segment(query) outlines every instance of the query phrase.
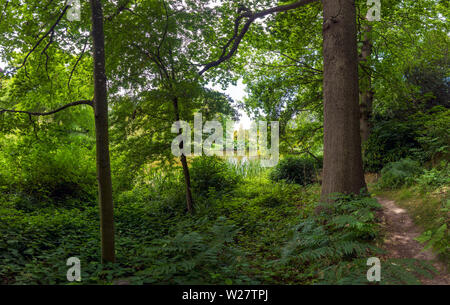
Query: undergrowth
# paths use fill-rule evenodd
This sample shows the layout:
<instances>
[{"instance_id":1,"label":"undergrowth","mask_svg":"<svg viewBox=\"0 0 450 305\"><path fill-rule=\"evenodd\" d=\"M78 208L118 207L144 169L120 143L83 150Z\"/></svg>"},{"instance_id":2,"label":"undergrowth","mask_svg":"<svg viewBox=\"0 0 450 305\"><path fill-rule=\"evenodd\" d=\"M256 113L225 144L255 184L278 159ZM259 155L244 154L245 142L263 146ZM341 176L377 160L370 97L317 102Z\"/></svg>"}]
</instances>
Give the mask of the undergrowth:
<instances>
[{"instance_id":1,"label":"undergrowth","mask_svg":"<svg viewBox=\"0 0 450 305\"><path fill-rule=\"evenodd\" d=\"M408 174L404 173L401 175L404 183L392 184L396 186L386 187L382 176L381 181L376 185L377 191L382 195L394 199L401 206L407 209L416 224L420 226L424 232L416 239L424 245L424 249L432 249L441 259L450 268L450 219L449 215L450 199L448 192L448 187L450 184L450 168L447 161L443 161L437 166L430 169L423 169L418 174L417 171ZM385 173L391 173L390 167L386 167Z\"/></svg>"},{"instance_id":2,"label":"undergrowth","mask_svg":"<svg viewBox=\"0 0 450 305\"><path fill-rule=\"evenodd\" d=\"M98 209L95 202L79 200L67 206L56 206L51 202L42 202L27 210L9 201L11 194L0 196L0 280L2 284L68 284L66 260L74 256L81 260L82 284L111 284L119 280L134 284L272 284L367 283L364 260L377 254L378 225L376 215L378 204L372 198L340 196L331 204L323 206L320 214L315 214L321 185L313 184L306 186L283 181L273 182L268 177L268 171L262 169L242 170L239 176L239 169L217 160L201 161L193 178L202 191L195 199L196 209L194 215L186 215L184 190L179 171L169 173L157 172L135 183L134 188L115 194L116 251L117 263L100 265L100 248ZM383 261L383 283L413 283L408 267L389 273L399 266L407 266L407 262L393 264ZM230 183L223 189L220 184L225 179Z\"/></svg>"}]
</instances>

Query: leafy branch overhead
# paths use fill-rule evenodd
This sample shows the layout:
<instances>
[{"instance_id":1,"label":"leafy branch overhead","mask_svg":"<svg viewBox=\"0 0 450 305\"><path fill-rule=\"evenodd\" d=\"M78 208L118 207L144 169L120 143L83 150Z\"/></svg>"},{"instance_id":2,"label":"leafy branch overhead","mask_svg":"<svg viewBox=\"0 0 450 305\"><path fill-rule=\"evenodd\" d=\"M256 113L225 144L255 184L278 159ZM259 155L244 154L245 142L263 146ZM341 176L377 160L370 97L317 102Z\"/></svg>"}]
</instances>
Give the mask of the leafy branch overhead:
<instances>
[{"instance_id":1,"label":"leafy branch overhead","mask_svg":"<svg viewBox=\"0 0 450 305\"><path fill-rule=\"evenodd\" d=\"M298 8L317 1L318 0L301 0L291 4L278 6L274 7L261 11L257 12L253 12L246 8L239 7L238 12L239 14L243 9L245 12L241 14L235 19L234 26L234 33L227 43L223 46L222 53L218 59L207 64L203 68L199 73L201 75L210 69L219 65L223 62L229 59L237 52L239 45L247 32L254 21L258 19L263 18L268 15L291 10ZM242 20L246 20L241 28L240 28Z\"/></svg>"}]
</instances>

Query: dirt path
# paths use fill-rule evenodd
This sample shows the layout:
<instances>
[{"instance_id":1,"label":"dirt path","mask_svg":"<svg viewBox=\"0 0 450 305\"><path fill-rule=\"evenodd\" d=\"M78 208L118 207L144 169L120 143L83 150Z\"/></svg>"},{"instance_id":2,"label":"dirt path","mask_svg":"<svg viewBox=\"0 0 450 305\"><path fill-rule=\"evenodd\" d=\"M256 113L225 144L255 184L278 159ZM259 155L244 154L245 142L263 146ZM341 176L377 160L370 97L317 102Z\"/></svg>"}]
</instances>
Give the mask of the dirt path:
<instances>
[{"instance_id":1,"label":"dirt path","mask_svg":"<svg viewBox=\"0 0 450 305\"><path fill-rule=\"evenodd\" d=\"M433 279L421 278L422 283L426 285L450 285L450 277L446 270L445 265L437 261L436 255L429 250L422 252L423 246L414 239L421 233L414 223L410 216L408 215L406 210L396 205L394 201L383 198L376 198L383 207L382 216L382 220L387 234L385 241L384 248L387 252L387 258L413 258L431 261L433 265L439 272Z\"/></svg>"}]
</instances>

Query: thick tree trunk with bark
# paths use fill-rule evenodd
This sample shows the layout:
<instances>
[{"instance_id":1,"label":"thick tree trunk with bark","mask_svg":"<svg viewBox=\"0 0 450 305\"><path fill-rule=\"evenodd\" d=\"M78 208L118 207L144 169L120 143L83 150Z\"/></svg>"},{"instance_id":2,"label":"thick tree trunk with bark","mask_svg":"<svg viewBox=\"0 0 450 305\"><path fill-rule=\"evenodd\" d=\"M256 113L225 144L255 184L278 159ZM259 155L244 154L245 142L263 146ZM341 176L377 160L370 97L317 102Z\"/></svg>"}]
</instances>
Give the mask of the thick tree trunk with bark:
<instances>
[{"instance_id":1,"label":"thick tree trunk with bark","mask_svg":"<svg viewBox=\"0 0 450 305\"><path fill-rule=\"evenodd\" d=\"M103 25L103 14L101 0L91 0L92 22L93 55L94 61L94 108L95 116L96 138L97 174L98 183L100 212L102 263L115 261L114 223L113 216L113 208L112 187L110 163L109 150L108 117L107 90L106 84L105 61L104 36Z\"/></svg>"},{"instance_id":2,"label":"thick tree trunk with bark","mask_svg":"<svg viewBox=\"0 0 450 305\"><path fill-rule=\"evenodd\" d=\"M189 213L193 213L194 208L193 203L193 201L191 189L191 182L190 177L189 168L185 154L181 155L180 160L182 165L184 178L185 178L186 198L187 209ZM177 122L180 121L179 108L178 103L178 99L174 97L173 101L173 105L175 114L175 118ZM180 149L183 149L184 142L180 144ZM180 132L179 136L181 134L181 130Z\"/></svg>"},{"instance_id":3,"label":"thick tree trunk with bark","mask_svg":"<svg viewBox=\"0 0 450 305\"><path fill-rule=\"evenodd\" d=\"M370 135L371 129L371 125L370 121L372 116L372 112L373 98L374 94L372 88L372 82L370 70L368 64L372 54L372 47L371 36L372 27L369 25L365 25L364 30L365 34L360 58L360 63L363 68L361 81L360 104L360 131L362 143L365 143L368 139Z\"/></svg>"},{"instance_id":4,"label":"thick tree trunk with bark","mask_svg":"<svg viewBox=\"0 0 450 305\"><path fill-rule=\"evenodd\" d=\"M323 0L324 18L323 32L324 80L324 163L321 201L328 201L331 194L336 193L350 193L359 194L361 190L366 188L363 171L359 119L360 114L359 107L358 61L356 34L356 9L354 0Z\"/></svg>"}]
</instances>

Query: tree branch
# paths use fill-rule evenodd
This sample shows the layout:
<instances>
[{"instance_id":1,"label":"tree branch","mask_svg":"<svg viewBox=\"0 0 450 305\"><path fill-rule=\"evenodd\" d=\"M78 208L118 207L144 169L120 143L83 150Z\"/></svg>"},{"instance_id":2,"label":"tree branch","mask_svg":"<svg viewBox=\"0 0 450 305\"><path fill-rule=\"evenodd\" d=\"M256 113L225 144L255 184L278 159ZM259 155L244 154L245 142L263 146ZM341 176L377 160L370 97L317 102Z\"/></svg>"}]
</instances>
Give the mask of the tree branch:
<instances>
[{"instance_id":1,"label":"tree branch","mask_svg":"<svg viewBox=\"0 0 450 305\"><path fill-rule=\"evenodd\" d=\"M169 19L168 10L165 1L163 0L162 2L164 7L166 20L163 35L159 44L157 48L157 54L159 58L160 56L160 51L163 44L167 36L168 32L169 23Z\"/></svg>"},{"instance_id":2,"label":"tree branch","mask_svg":"<svg viewBox=\"0 0 450 305\"><path fill-rule=\"evenodd\" d=\"M51 27L38 41L28 53L25 57L21 65L14 70L17 70L23 67L26 63L28 58L36 49L40 44L49 34L54 32L54 30L59 23L62 18L70 6L71 5L66 5L56 21ZM44 52L48 47L52 40L51 38L50 43L45 47Z\"/></svg>"},{"instance_id":3,"label":"tree branch","mask_svg":"<svg viewBox=\"0 0 450 305\"><path fill-rule=\"evenodd\" d=\"M71 90L70 85L71 80L73 76L73 74L82 58L85 53L85 51L89 41L89 37L87 37L82 51L76 62L71 71L68 81L67 85L70 93Z\"/></svg>"},{"instance_id":4,"label":"tree branch","mask_svg":"<svg viewBox=\"0 0 450 305\"><path fill-rule=\"evenodd\" d=\"M12 110L8 109L4 109L0 108L0 114L7 112L10 113L18 113L27 114L30 116L46 116L54 114L70 107L81 105L88 105L92 107L93 107L93 101L91 100L81 100L75 102L69 103L61 107L51 111L47 112L35 112L16 110L12 109Z\"/></svg>"},{"instance_id":5,"label":"tree branch","mask_svg":"<svg viewBox=\"0 0 450 305\"><path fill-rule=\"evenodd\" d=\"M257 19L262 18L270 14L289 11L306 5L319 0L301 0L291 4L278 6L254 13L250 11L246 11L238 16L235 21L234 34L223 48L223 51L220 57L216 60L206 64L203 69L199 73L200 76L210 69L219 65L223 62L231 58L236 52L238 48L240 43L245 35L248 31L252 23ZM240 32L239 31L239 27L241 22L244 18L248 18ZM227 51L232 43L231 49L227 52Z\"/></svg>"}]
</instances>

